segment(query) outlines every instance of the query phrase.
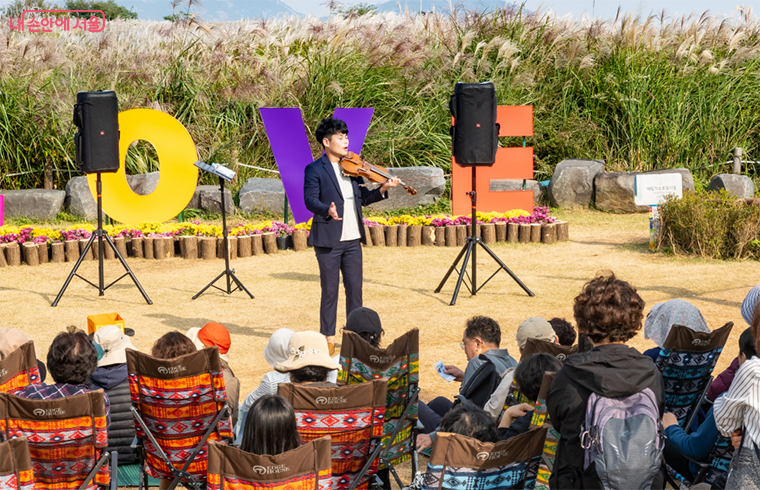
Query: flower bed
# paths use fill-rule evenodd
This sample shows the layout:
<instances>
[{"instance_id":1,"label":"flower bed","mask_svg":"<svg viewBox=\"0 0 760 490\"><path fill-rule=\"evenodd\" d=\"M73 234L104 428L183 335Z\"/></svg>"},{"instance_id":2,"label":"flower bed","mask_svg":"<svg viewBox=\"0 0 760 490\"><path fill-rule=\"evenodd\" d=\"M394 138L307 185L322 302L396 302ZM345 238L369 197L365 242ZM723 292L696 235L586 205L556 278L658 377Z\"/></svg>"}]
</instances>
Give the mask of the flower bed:
<instances>
[{"instance_id":1,"label":"flower bed","mask_svg":"<svg viewBox=\"0 0 760 490\"><path fill-rule=\"evenodd\" d=\"M137 227L125 225L106 225L103 230L113 238L121 255L158 259L180 255L186 258L214 258L221 255L222 226L193 222L176 223L144 223ZM59 262L75 260L94 230L94 225L86 223L59 229L43 227L0 226L0 266L33 262L31 247L37 247L39 262ZM470 216L418 216L405 215L391 218L373 217L363 219L369 246L460 245L468 233L471 220ZM495 241L546 242L567 239L567 224L548 215L548 207L535 207L532 213L516 210L505 213L477 213L478 230L487 243ZM230 227L228 233L231 240L231 256L245 257L262 253L277 253L276 238L286 239L296 251L305 249L311 221L292 226L274 220L255 224L243 223ZM105 258L114 258L109 248Z\"/></svg>"}]
</instances>

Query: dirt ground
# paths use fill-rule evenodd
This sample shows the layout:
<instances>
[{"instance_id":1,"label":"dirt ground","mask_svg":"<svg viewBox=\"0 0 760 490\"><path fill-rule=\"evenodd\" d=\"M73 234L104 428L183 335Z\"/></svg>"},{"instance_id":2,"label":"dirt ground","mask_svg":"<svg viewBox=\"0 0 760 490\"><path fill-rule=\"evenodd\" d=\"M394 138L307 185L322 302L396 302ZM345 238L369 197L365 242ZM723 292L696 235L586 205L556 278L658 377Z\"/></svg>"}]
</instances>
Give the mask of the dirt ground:
<instances>
[{"instance_id":1,"label":"dirt ground","mask_svg":"<svg viewBox=\"0 0 760 490\"><path fill-rule=\"evenodd\" d=\"M720 261L649 253L647 215L615 215L585 210L559 214L570 222L570 241L556 244L495 244L492 248L536 295L530 298L507 274L501 272L474 297L463 288L455 306L449 306L455 283L453 276L439 294L433 293L459 249L438 247L364 248L364 305L379 312L386 333L385 344L413 327L420 329L420 374L423 400L457 394L458 385L440 379L432 365L439 360L464 367L467 359L459 346L465 320L474 315L491 315L502 327L502 345L518 356L515 334L518 323L531 316L564 317L572 322L572 303L584 283L600 271L612 271L635 286L647 304L646 312L655 304L679 297L699 307L712 329L731 321L736 323L715 373L722 371L738 353L738 337L747 326L740 315L741 302L748 291L760 282L756 261ZM18 327L35 339L40 358L44 359L53 337L69 324L86 329L87 315L117 311L136 332L133 342L139 350L148 352L156 339L171 330L185 331L212 321L223 323L232 334L231 367L241 380L241 397L255 389L264 373L270 370L261 353L272 331L282 327L298 330L319 330L319 270L312 250L233 260L237 275L256 297L252 300L239 291L229 296L213 289L194 301L190 298L223 269L223 261L188 261L178 258L161 261L130 259L129 264L155 304L147 305L127 277L99 297L97 291L75 277L57 308L50 306L71 268L71 263L0 269L0 308L4 327ZM493 261L482 252L478 254L478 277L484 281L496 267ZM97 276L97 262L85 262L79 272L94 282ZM106 264L106 281L117 278L123 271L116 260ZM641 351L655 346L643 337L643 329L630 343ZM338 318L339 327L345 322L345 305L341 297Z\"/></svg>"}]
</instances>

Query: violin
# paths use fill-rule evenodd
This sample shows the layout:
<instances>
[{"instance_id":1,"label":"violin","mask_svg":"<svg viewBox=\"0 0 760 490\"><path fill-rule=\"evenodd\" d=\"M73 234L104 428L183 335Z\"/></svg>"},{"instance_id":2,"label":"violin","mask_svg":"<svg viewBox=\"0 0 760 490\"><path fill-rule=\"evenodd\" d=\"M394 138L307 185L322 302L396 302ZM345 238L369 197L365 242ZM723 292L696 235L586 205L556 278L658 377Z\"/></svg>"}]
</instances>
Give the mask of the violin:
<instances>
[{"instance_id":1,"label":"violin","mask_svg":"<svg viewBox=\"0 0 760 490\"><path fill-rule=\"evenodd\" d=\"M383 184L393 177L385 168L367 163L361 156L349 151L347 155L341 158L339 164L345 176L354 177L362 177L367 179L371 182L379 184ZM416 195L417 191L403 182L400 182L401 186L406 190L409 195Z\"/></svg>"}]
</instances>

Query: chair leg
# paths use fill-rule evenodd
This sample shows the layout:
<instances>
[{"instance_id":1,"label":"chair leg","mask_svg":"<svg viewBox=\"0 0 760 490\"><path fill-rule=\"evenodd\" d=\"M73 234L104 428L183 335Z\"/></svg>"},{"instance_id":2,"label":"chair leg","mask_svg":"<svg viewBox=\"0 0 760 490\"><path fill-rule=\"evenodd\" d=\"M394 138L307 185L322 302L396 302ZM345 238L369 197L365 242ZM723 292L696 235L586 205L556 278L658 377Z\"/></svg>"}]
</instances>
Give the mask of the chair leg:
<instances>
[{"instance_id":1,"label":"chair leg","mask_svg":"<svg viewBox=\"0 0 760 490\"><path fill-rule=\"evenodd\" d=\"M111 462L111 490L118 490L118 452L113 450L110 454Z\"/></svg>"}]
</instances>

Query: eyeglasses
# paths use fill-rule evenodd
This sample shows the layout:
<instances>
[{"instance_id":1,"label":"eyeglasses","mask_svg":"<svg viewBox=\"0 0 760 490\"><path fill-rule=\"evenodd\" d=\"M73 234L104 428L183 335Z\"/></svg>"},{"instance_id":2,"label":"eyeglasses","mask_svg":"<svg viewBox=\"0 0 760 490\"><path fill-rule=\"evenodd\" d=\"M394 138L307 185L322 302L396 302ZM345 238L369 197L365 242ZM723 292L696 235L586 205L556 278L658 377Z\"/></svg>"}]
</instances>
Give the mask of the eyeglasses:
<instances>
[{"instance_id":1,"label":"eyeglasses","mask_svg":"<svg viewBox=\"0 0 760 490\"><path fill-rule=\"evenodd\" d=\"M465 350L465 347L467 343L472 342L476 342L479 340L477 339L471 339L473 340L468 340L465 342L460 342L460 344L459 344L462 350Z\"/></svg>"}]
</instances>

